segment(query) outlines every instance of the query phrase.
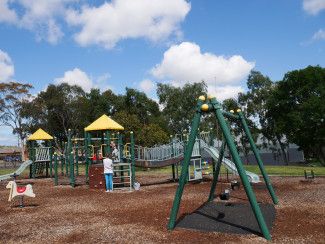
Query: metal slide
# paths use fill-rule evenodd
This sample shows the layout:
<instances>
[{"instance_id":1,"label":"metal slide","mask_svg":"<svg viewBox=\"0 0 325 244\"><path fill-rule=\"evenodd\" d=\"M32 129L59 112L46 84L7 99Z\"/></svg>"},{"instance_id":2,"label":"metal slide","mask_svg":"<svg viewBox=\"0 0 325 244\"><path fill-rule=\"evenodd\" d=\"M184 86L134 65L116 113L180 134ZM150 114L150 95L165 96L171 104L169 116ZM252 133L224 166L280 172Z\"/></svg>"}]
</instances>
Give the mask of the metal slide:
<instances>
[{"instance_id":1,"label":"metal slide","mask_svg":"<svg viewBox=\"0 0 325 244\"><path fill-rule=\"evenodd\" d=\"M21 174L28 166L32 164L32 161L30 160L28 160L26 161L20 165L18 169L15 171L9 174L1 175L0 176L0 181L5 180L12 178L12 177L15 173L17 176Z\"/></svg>"},{"instance_id":2,"label":"metal slide","mask_svg":"<svg viewBox=\"0 0 325 244\"><path fill-rule=\"evenodd\" d=\"M218 161L219 156L219 152L216 148L209 146L204 143L201 143L201 148L207 152L215 161ZM237 175L238 175L237 169L234 163L230 160L224 157L222 162L226 168ZM251 183L257 183L261 182L259 177L257 174L247 171L245 171L248 178Z\"/></svg>"}]
</instances>

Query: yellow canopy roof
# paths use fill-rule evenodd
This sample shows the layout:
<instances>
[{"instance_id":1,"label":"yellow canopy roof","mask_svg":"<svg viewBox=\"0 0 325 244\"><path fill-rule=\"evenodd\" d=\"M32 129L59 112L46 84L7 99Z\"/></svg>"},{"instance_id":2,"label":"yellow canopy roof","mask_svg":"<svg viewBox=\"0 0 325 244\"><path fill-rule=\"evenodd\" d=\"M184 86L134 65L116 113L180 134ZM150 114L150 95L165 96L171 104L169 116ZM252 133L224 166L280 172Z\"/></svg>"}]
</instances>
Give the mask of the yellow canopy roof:
<instances>
[{"instance_id":1,"label":"yellow canopy roof","mask_svg":"<svg viewBox=\"0 0 325 244\"><path fill-rule=\"evenodd\" d=\"M91 131L108 130L124 130L124 127L119 124L104 114L105 115L103 115L88 126L83 130L87 131Z\"/></svg>"},{"instance_id":2,"label":"yellow canopy roof","mask_svg":"<svg viewBox=\"0 0 325 244\"><path fill-rule=\"evenodd\" d=\"M37 131L30 136L29 136L27 140L52 140L53 138L53 137L40 128Z\"/></svg>"}]
</instances>

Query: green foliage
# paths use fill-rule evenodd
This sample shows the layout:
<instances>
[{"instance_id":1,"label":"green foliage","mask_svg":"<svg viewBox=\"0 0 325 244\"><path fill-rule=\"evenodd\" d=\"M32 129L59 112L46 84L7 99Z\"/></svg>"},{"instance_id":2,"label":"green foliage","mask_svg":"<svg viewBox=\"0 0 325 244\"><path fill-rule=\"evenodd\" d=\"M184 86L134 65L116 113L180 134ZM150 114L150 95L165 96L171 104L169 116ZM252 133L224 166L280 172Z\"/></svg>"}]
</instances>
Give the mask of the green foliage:
<instances>
[{"instance_id":1,"label":"green foliage","mask_svg":"<svg viewBox=\"0 0 325 244\"><path fill-rule=\"evenodd\" d=\"M282 81L277 83L268 104L269 110L269 116L273 118L277 126L276 127L277 132L285 134L289 141L297 144L300 148L304 150L305 154L310 157L317 157L325 166L325 120L324 116L325 112L325 69L318 66L308 66L307 68L286 73Z\"/></svg>"},{"instance_id":2,"label":"green foliage","mask_svg":"<svg viewBox=\"0 0 325 244\"><path fill-rule=\"evenodd\" d=\"M144 126L138 135L138 138L136 138L139 145L146 146L152 146L154 145L168 143L169 139L169 137L167 133L158 125L154 124L149 124Z\"/></svg>"},{"instance_id":3,"label":"green foliage","mask_svg":"<svg viewBox=\"0 0 325 244\"><path fill-rule=\"evenodd\" d=\"M189 130L192 119L195 112L198 97L201 95L205 95L207 91L207 86L203 81L200 83L195 83L191 84L189 83L185 84L182 88L160 83L157 86L157 93L159 100L160 105L163 107L163 116L164 116L168 126L173 134L181 133L185 130Z\"/></svg>"},{"instance_id":4,"label":"green foliage","mask_svg":"<svg viewBox=\"0 0 325 244\"><path fill-rule=\"evenodd\" d=\"M137 91L137 90L129 88L126 88L126 94L124 98L124 109L129 113L137 115L137 116L142 124L148 124L153 117L159 117L160 115L159 107L157 103L153 100L147 97L145 93Z\"/></svg>"},{"instance_id":5,"label":"green foliage","mask_svg":"<svg viewBox=\"0 0 325 244\"><path fill-rule=\"evenodd\" d=\"M244 95L243 93L239 94L238 100L242 107L247 118L251 118L257 121L256 125L255 123L250 123L250 128L253 128L252 131L254 137L257 138L257 135L261 134L263 141L263 146L270 148L277 151L279 145L281 149L281 154L285 162L288 163L285 151L287 144L283 142L285 138L283 134L279 133L276 129L276 124L273 119L273 116L270 112L267 106L268 101L270 96L274 89L274 84L269 77L263 75L259 72L253 70L248 77L247 82L248 91ZM272 147L269 145L272 144Z\"/></svg>"},{"instance_id":6,"label":"green foliage","mask_svg":"<svg viewBox=\"0 0 325 244\"><path fill-rule=\"evenodd\" d=\"M133 131L135 135L136 137L140 131L142 127L142 125L137 115L128 113L127 111L123 111L123 110L116 113L112 116L112 120L113 119L124 127L126 131Z\"/></svg>"},{"instance_id":7,"label":"green foliage","mask_svg":"<svg viewBox=\"0 0 325 244\"><path fill-rule=\"evenodd\" d=\"M39 93L37 97L30 102L26 102L22 114L25 118L29 120L29 132L34 132L39 127L43 128L53 135L60 141L66 141L68 133L68 129L72 129L72 131L82 131L85 125L83 118L84 101L85 93L79 86L71 86L65 83L58 85L49 85L46 90Z\"/></svg>"},{"instance_id":8,"label":"green foliage","mask_svg":"<svg viewBox=\"0 0 325 244\"><path fill-rule=\"evenodd\" d=\"M29 92L30 89L34 87L31 86L33 85L16 82L10 82L6 83L0 83L0 123L3 125L12 127L13 133L18 135L20 140L23 141L26 137L26 131L25 129L26 125L21 115L21 111L24 103L30 99L31 95Z\"/></svg>"}]
</instances>

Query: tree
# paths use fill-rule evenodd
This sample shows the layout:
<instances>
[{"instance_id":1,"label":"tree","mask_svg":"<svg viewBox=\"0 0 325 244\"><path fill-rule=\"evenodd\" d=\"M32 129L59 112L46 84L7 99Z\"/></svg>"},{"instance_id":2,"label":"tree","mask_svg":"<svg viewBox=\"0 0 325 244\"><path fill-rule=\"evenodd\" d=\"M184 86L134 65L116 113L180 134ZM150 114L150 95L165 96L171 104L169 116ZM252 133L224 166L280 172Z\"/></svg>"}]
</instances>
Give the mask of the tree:
<instances>
[{"instance_id":1,"label":"tree","mask_svg":"<svg viewBox=\"0 0 325 244\"><path fill-rule=\"evenodd\" d=\"M57 138L59 142L67 141L68 131L70 128L73 132L78 131L83 131L83 128L87 125L87 121L82 115L86 108L85 104L85 93L80 86L71 86L66 83L63 83L59 85L49 85L46 90L41 92L30 102L26 102L24 105L23 115L28 121L30 132L34 131L38 127L42 127Z\"/></svg>"},{"instance_id":2,"label":"tree","mask_svg":"<svg viewBox=\"0 0 325 244\"><path fill-rule=\"evenodd\" d=\"M142 124L149 124L153 118L158 117L161 115L158 104L153 100L147 97L148 96L144 93L131 88L126 88L126 93L124 97L124 108L128 113L137 115L137 116Z\"/></svg>"},{"instance_id":3,"label":"tree","mask_svg":"<svg viewBox=\"0 0 325 244\"><path fill-rule=\"evenodd\" d=\"M173 85L159 83L157 86L157 94L159 99L159 103L163 108L162 112L167 124L171 131L171 133L177 134L178 133L183 133L184 130L189 130L195 111L198 97L201 95L205 95L207 91L207 87L205 83L201 82L202 83L185 84L183 88L171 86Z\"/></svg>"},{"instance_id":4,"label":"tree","mask_svg":"<svg viewBox=\"0 0 325 244\"><path fill-rule=\"evenodd\" d=\"M169 137L167 133L160 127L156 124L148 124L150 125L146 125L143 127L138 135L138 143L141 145L151 147L158 144L163 144L168 143Z\"/></svg>"},{"instance_id":5,"label":"tree","mask_svg":"<svg viewBox=\"0 0 325 244\"><path fill-rule=\"evenodd\" d=\"M115 121L122 125L126 131L133 131L136 136L136 138L137 140L137 136L140 131L142 127L142 125L140 121L136 115L135 114L131 114L126 111L120 111L116 113L111 117L115 120Z\"/></svg>"},{"instance_id":6,"label":"tree","mask_svg":"<svg viewBox=\"0 0 325 244\"><path fill-rule=\"evenodd\" d=\"M268 103L269 113L275 121L277 133L283 133L291 143L297 144L306 153L304 154L310 157L314 157L321 161L321 163L325 165L325 121L324 117L325 111L325 68L318 66L308 66L307 68L286 73L283 79L277 83L270 99Z\"/></svg>"},{"instance_id":7,"label":"tree","mask_svg":"<svg viewBox=\"0 0 325 244\"><path fill-rule=\"evenodd\" d=\"M243 153L247 164L248 164L248 155L250 151L250 145L247 137L242 127L242 123L238 120L229 118L228 121L229 121L228 125L230 126L231 131L234 136L235 140L235 142L239 151ZM231 98L229 99L225 99L222 104L224 110L229 112L230 110L234 110L234 111L240 107L239 102L235 99ZM257 136L256 129L256 127L252 121L248 118L247 117L247 113L245 109L241 112L243 112L246 118L246 122L247 122L252 134L253 138L256 140Z\"/></svg>"},{"instance_id":8,"label":"tree","mask_svg":"<svg viewBox=\"0 0 325 244\"><path fill-rule=\"evenodd\" d=\"M274 84L269 77L265 76L258 71L253 70L249 75L247 80L247 84L248 90L246 94L240 93L238 99L241 106L245 110L247 118L251 118L253 120L257 122L256 128L258 128L257 133L263 135L262 139L264 139L264 146L270 143L273 145L275 150L277 150L279 144L281 150L281 154L285 163L288 164L288 160L286 154L286 150L287 144L284 139L286 139L284 135L280 133L275 129L276 125L274 122L272 114L268 112L268 108L267 105L270 95L274 89Z\"/></svg>"},{"instance_id":9,"label":"tree","mask_svg":"<svg viewBox=\"0 0 325 244\"><path fill-rule=\"evenodd\" d=\"M33 85L16 82L10 82L8 83L0 83L0 121L3 125L8 126L12 128L14 134L18 135L18 142L22 149L22 160L24 160L24 140L27 136L26 133L24 121L21 115L22 105L26 100L30 99L31 95L29 92Z\"/></svg>"}]
</instances>

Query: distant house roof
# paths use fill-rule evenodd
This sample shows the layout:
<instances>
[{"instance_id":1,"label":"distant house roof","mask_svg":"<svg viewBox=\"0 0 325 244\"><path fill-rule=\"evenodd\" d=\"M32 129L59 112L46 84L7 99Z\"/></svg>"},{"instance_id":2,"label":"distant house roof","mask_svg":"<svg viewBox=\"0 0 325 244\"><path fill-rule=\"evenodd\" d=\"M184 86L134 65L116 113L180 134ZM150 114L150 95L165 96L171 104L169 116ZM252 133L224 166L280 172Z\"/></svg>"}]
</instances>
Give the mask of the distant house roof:
<instances>
[{"instance_id":1,"label":"distant house roof","mask_svg":"<svg viewBox=\"0 0 325 244\"><path fill-rule=\"evenodd\" d=\"M124 127L119 124L104 114L105 115L103 115L88 126L83 130L87 131L91 131L110 130L124 130Z\"/></svg>"},{"instance_id":2,"label":"distant house roof","mask_svg":"<svg viewBox=\"0 0 325 244\"><path fill-rule=\"evenodd\" d=\"M5 148L0 148L0 154L12 154L19 153L21 152L21 148L17 147L3 147Z\"/></svg>"},{"instance_id":3,"label":"distant house roof","mask_svg":"<svg viewBox=\"0 0 325 244\"><path fill-rule=\"evenodd\" d=\"M27 140L31 141L36 140L53 140L53 137L46 132L40 128L37 131L30 136L29 136Z\"/></svg>"}]
</instances>

